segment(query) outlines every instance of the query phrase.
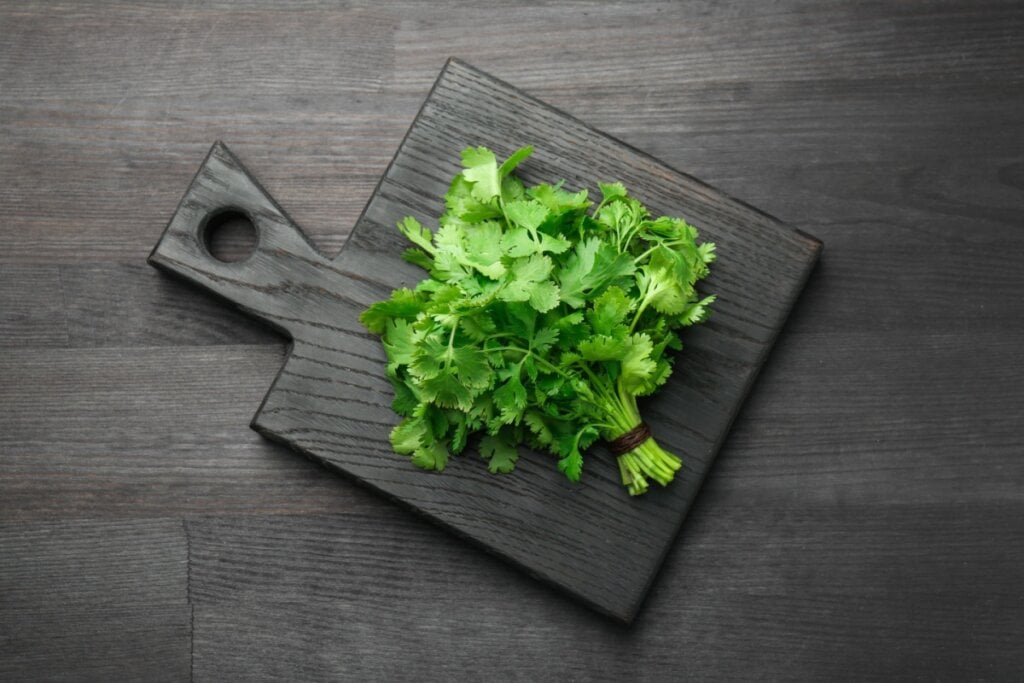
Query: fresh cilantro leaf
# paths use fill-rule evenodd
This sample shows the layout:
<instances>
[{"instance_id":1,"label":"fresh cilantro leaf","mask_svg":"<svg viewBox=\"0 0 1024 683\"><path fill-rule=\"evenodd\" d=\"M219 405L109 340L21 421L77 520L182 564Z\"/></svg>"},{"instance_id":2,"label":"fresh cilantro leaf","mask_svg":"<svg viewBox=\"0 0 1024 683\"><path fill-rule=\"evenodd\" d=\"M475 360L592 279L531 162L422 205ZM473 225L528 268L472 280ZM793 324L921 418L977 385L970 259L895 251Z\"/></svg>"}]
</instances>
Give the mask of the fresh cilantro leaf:
<instances>
[{"instance_id":1,"label":"fresh cilantro leaf","mask_svg":"<svg viewBox=\"0 0 1024 683\"><path fill-rule=\"evenodd\" d=\"M631 301L620 287L611 286L600 296L593 301L593 308L587 311L587 318L593 330L598 334L606 335L611 334L612 330L621 324L631 308Z\"/></svg>"},{"instance_id":2,"label":"fresh cilantro leaf","mask_svg":"<svg viewBox=\"0 0 1024 683\"><path fill-rule=\"evenodd\" d=\"M540 251L540 246L525 228L514 226L505 231L502 236L500 246L505 255L509 257L516 258L525 257Z\"/></svg>"},{"instance_id":3,"label":"fresh cilantro leaf","mask_svg":"<svg viewBox=\"0 0 1024 683\"><path fill-rule=\"evenodd\" d=\"M412 242L429 253L433 253L434 249L432 243L433 233L427 228L423 226L413 216L406 216L403 220L398 223L399 230Z\"/></svg>"},{"instance_id":4,"label":"fresh cilantro leaf","mask_svg":"<svg viewBox=\"0 0 1024 683\"><path fill-rule=\"evenodd\" d=\"M563 253L569 249L572 245L570 241L562 237L540 233L540 251L557 255Z\"/></svg>"},{"instance_id":5,"label":"fresh cilantro leaf","mask_svg":"<svg viewBox=\"0 0 1024 683\"><path fill-rule=\"evenodd\" d=\"M429 442L431 438L429 427L422 418L406 418L391 430L390 440L395 451L400 454L410 455L424 444Z\"/></svg>"},{"instance_id":6,"label":"fresh cilantro leaf","mask_svg":"<svg viewBox=\"0 0 1024 683\"><path fill-rule=\"evenodd\" d=\"M537 328L538 313L527 304L514 302L504 303L501 313L502 329L524 340L532 339Z\"/></svg>"},{"instance_id":7,"label":"fresh cilantro leaf","mask_svg":"<svg viewBox=\"0 0 1024 683\"><path fill-rule=\"evenodd\" d=\"M578 308L586 304L583 294L587 284L589 275L593 271L598 252L603 244L598 237L592 237L578 243L573 251L566 261L560 273L560 286L563 300L571 306Z\"/></svg>"},{"instance_id":8,"label":"fresh cilantro leaf","mask_svg":"<svg viewBox=\"0 0 1024 683\"><path fill-rule=\"evenodd\" d=\"M653 345L649 335L640 333L630 336L625 342L625 351L621 361L620 385L628 391L635 394L648 382L652 380L656 369L656 363L651 357Z\"/></svg>"},{"instance_id":9,"label":"fresh cilantro leaf","mask_svg":"<svg viewBox=\"0 0 1024 683\"><path fill-rule=\"evenodd\" d=\"M459 322L460 329L469 337L474 341L479 343L487 340L496 332L497 328L492 318L484 312L479 312L472 315L467 315L460 317Z\"/></svg>"},{"instance_id":10,"label":"fresh cilantro leaf","mask_svg":"<svg viewBox=\"0 0 1024 683\"><path fill-rule=\"evenodd\" d=\"M487 387L492 382L492 372L487 360L486 354L478 348L467 346L459 346L446 351L445 358L449 363L459 380L468 387L478 389Z\"/></svg>"},{"instance_id":11,"label":"fresh cilantro leaf","mask_svg":"<svg viewBox=\"0 0 1024 683\"><path fill-rule=\"evenodd\" d=\"M416 349L416 333L412 325L408 320L400 318L391 318L387 321L383 338L383 343L390 363L396 366L412 364Z\"/></svg>"},{"instance_id":12,"label":"fresh cilantro leaf","mask_svg":"<svg viewBox=\"0 0 1024 683\"><path fill-rule=\"evenodd\" d=\"M552 213L560 214L577 211L588 208L591 204L586 189L575 193L571 193L547 184L541 184L528 189L529 196L541 203Z\"/></svg>"},{"instance_id":13,"label":"fresh cilantro leaf","mask_svg":"<svg viewBox=\"0 0 1024 683\"><path fill-rule=\"evenodd\" d=\"M456 408L466 411L472 407L473 395L467 386L462 383L453 371L446 371L422 380L419 385L424 398L444 408Z\"/></svg>"},{"instance_id":14,"label":"fresh cilantro leaf","mask_svg":"<svg viewBox=\"0 0 1024 683\"><path fill-rule=\"evenodd\" d=\"M616 198L623 198L627 196L627 190L621 182L616 182L612 183L597 183L602 194L603 198L606 202Z\"/></svg>"},{"instance_id":15,"label":"fresh cilantro leaf","mask_svg":"<svg viewBox=\"0 0 1024 683\"><path fill-rule=\"evenodd\" d=\"M502 422L510 424L520 420L527 404L527 395L518 373L514 373L502 386L495 390L493 394L494 402L500 412Z\"/></svg>"},{"instance_id":16,"label":"fresh cilantro leaf","mask_svg":"<svg viewBox=\"0 0 1024 683\"><path fill-rule=\"evenodd\" d=\"M672 272L663 268L655 268L649 265L642 268L638 280L641 291L645 292L645 299L654 309L663 314L670 315L681 313L685 309L688 299L687 292Z\"/></svg>"},{"instance_id":17,"label":"fresh cilantro leaf","mask_svg":"<svg viewBox=\"0 0 1024 683\"><path fill-rule=\"evenodd\" d=\"M485 276L494 279L500 279L505 273L505 267L501 262L502 252L501 248L502 230L498 222L491 220L486 220L465 231L466 261Z\"/></svg>"},{"instance_id":18,"label":"fresh cilantro leaf","mask_svg":"<svg viewBox=\"0 0 1024 683\"><path fill-rule=\"evenodd\" d=\"M413 248L409 248L403 252L402 256L403 260L418 266L429 272L433 267L434 263L430 256L421 249Z\"/></svg>"},{"instance_id":19,"label":"fresh cilantro leaf","mask_svg":"<svg viewBox=\"0 0 1024 683\"><path fill-rule=\"evenodd\" d=\"M448 348L440 339L440 333L432 333L419 341L409 366L409 372L415 380L423 380L437 376L444 371Z\"/></svg>"},{"instance_id":20,"label":"fresh cilantro leaf","mask_svg":"<svg viewBox=\"0 0 1024 683\"><path fill-rule=\"evenodd\" d=\"M579 308L585 305L589 297L598 295L603 287L615 280L632 274L635 268L634 259L627 253L619 253L614 246L596 237L592 237L578 243L560 271L560 281L562 300L574 308Z\"/></svg>"},{"instance_id":21,"label":"fresh cilantro leaf","mask_svg":"<svg viewBox=\"0 0 1024 683\"><path fill-rule=\"evenodd\" d=\"M518 201L508 202L505 206L505 213L509 220L515 224L524 228L531 233L537 230L540 226L547 218L549 214L548 210L541 204L537 202L529 200L525 201Z\"/></svg>"},{"instance_id":22,"label":"fresh cilantro leaf","mask_svg":"<svg viewBox=\"0 0 1024 683\"><path fill-rule=\"evenodd\" d=\"M716 246L714 243L706 242L697 246L698 253L703 263L710 264L716 260Z\"/></svg>"},{"instance_id":23,"label":"fresh cilantro leaf","mask_svg":"<svg viewBox=\"0 0 1024 683\"><path fill-rule=\"evenodd\" d=\"M715 296L712 295L695 302L689 303L680 314L677 319L679 324L683 326L688 326L702 322L705 320L709 312L708 306L715 300Z\"/></svg>"},{"instance_id":24,"label":"fresh cilantro leaf","mask_svg":"<svg viewBox=\"0 0 1024 683\"><path fill-rule=\"evenodd\" d=\"M515 260L511 265L507 285L498 297L505 301L530 301L536 296L540 298L539 303L547 304L551 294L553 284L546 281L553 268L552 260L545 255L536 254ZM548 306L542 310L547 310L553 306ZM557 288L554 293L557 300Z\"/></svg>"},{"instance_id":25,"label":"fresh cilantro leaf","mask_svg":"<svg viewBox=\"0 0 1024 683\"><path fill-rule=\"evenodd\" d=\"M480 444L480 456L489 460L488 469L492 474L512 472L518 459L518 451L515 444L509 439L500 435L487 435L482 438Z\"/></svg>"},{"instance_id":26,"label":"fresh cilantro leaf","mask_svg":"<svg viewBox=\"0 0 1024 683\"><path fill-rule=\"evenodd\" d=\"M581 311L574 311L574 312L563 315L552 323L559 334L559 345L564 348L574 348L581 342L589 337L593 333L588 324L584 322L584 313Z\"/></svg>"},{"instance_id":27,"label":"fresh cilantro leaf","mask_svg":"<svg viewBox=\"0 0 1024 683\"><path fill-rule=\"evenodd\" d=\"M464 167L462 174L464 178L473 184L471 192L473 197L479 201L486 202L499 196L501 188L497 162L493 152L483 147L465 149L462 154L462 163Z\"/></svg>"},{"instance_id":28,"label":"fresh cilantro leaf","mask_svg":"<svg viewBox=\"0 0 1024 683\"><path fill-rule=\"evenodd\" d=\"M455 454L461 453L466 446L469 433L469 425L468 420L465 414L458 412L452 410L449 419L453 420L453 427L451 440L450 444L451 452Z\"/></svg>"},{"instance_id":29,"label":"fresh cilantro leaf","mask_svg":"<svg viewBox=\"0 0 1024 683\"><path fill-rule=\"evenodd\" d=\"M530 342L530 350L536 354L545 355L556 341L558 340L559 334L558 328L552 327L544 327L536 332Z\"/></svg>"},{"instance_id":30,"label":"fresh cilantro leaf","mask_svg":"<svg viewBox=\"0 0 1024 683\"><path fill-rule=\"evenodd\" d=\"M587 425L574 434L570 433L562 436L558 439L558 447L561 456L558 463L558 468L570 481L579 481L582 473L583 461L581 450L587 447L598 435L597 431L592 425Z\"/></svg>"},{"instance_id":31,"label":"fresh cilantro leaf","mask_svg":"<svg viewBox=\"0 0 1024 683\"><path fill-rule=\"evenodd\" d=\"M405 381L392 378L391 382L394 392L394 397L392 403L392 408L396 414L405 417L410 417L419 405L419 400L413 391Z\"/></svg>"},{"instance_id":32,"label":"fresh cilantro leaf","mask_svg":"<svg viewBox=\"0 0 1024 683\"><path fill-rule=\"evenodd\" d=\"M558 286L549 281L543 281L535 284L529 289L529 304L539 312L546 312L558 306L560 299Z\"/></svg>"},{"instance_id":33,"label":"fresh cilantro leaf","mask_svg":"<svg viewBox=\"0 0 1024 683\"><path fill-rule=\"evenodd\" d=\"M476 198L473 192L474 184L468 180L461 173L455 176L445 197L446 212L442 218L446 221L453 219L463 223L472 223L502 216L496 201L492 199L482 201Z\"/></svg>"},{"instance_id":34,"label":"fresh cilantro leaf","mask_svg":"<svg viewBox=\"0 0 1024 683\"><path fill-rule=\"evenodd\" d=\"M573 448L568 454L559 459L558 464L558 468L570 481L577 482L580 480L583 466L583 458L578 448Z\"/></svg>"},{"instance_id":35,"label":"fresh cilantro leaf","mask_svg":"<svg viewBox=\"0 0 1024 683\"><path fill-rule=\"evenodd\" d=\"M500 196L503 201L513 201L525 198L526 194L526 190L521 180L514 175L501 176L501 187ZM501 215L500 208L497 215Z\"/></svg>"},{"instance_id":36,"label":"fresh cilantro leaf","mask_svg":"<svg viewBox=\"0 0 1024 683\"><path fill-rule=\"evenodd\" d=\"M421 446L414 451L412 455L412 461L414 465L426 470L443 471L448 461L449 453L443 442L435 440Z\"/></svg>"},{"instance_id":37,"label":"fresh cilantro leaf","mask_svg":"<svg viewBox=\"0 0 1024 683\"><path fill-rule=\"evenodd\" d=\"M595 335L579 344L580 354L584 360L593 361L600 361L619 360L625 358L629 348L628 340L607 335Z\"/></svg>"},{"instance_id":38,"label":"fresh cilantro leaf","mask_svg":"<svg viewBox=\"0 0 1024 683\"><path fill-rule=\"evenodd\" d=\"M541 445L550 446L554 441L554 434L548 426L543 415L536 411L529 411L524 416L524 422L535 436Z\"/></svg>"},{"instance_id":39,"label":"fresh cilantro leaf","mask_svg":"<svg viewBox=\"0 0 1024 683\"><path fill-rule=\"evenodd\" d=\"M425 301L412 291L402 288L393 291L390 299L374 303L360 315L360 322L371 332L378 334L383 334L388 321L395 318L413 320L425 309Z\"/></svg>"},{"instance_id":40,"label":"fresh cilantro leaf","mask_svg":"<svg viewBox=\"0 0 1024 683\"><path fill-rule=\"evenodd\" d=\"M534 149L532 145L527 145L516 150L499 168L499 175L504 178L521 163L532 154Z\"/></svg>"}]
</instances>

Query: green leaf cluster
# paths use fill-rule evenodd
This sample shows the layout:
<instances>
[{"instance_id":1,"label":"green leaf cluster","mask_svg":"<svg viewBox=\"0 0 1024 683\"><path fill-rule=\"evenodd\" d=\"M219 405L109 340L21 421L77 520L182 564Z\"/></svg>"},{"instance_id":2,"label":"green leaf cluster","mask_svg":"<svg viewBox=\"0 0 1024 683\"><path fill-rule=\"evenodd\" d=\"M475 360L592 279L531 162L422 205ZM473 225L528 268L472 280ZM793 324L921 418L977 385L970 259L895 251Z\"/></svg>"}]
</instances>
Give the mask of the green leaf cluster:
<instances>
[{"instance_id":1,"label":"green leaf cluster","mask_svg":"<svg viewBox=\"0 0 1024 683\"><path fill-rule=\"evenodd\" d=\"M619 183L600 184L601 200L595 204L586 190L568 191L562 183L525 186L513 170L532 154L532 146L519 149L501 164L493 152L480 146L462 151L462 166L445 195L445 210L434 230L407 216L397 226L412 245L403 256L429 273L414 289L399 289L361 314L362 323L381 337L387 357L387 373L395 392L393 408L403 419L390 435L394 449L423 469L443 470L449 458L465 449L471 434L482 433L478 450L493 474L513 471L520 443L555 454L558 469L574 482L581 478L584 450L598 438L615 439L641 423L635 397L653 393L672 373L672 350L681 349L678 329L705 320L714 296L700 296L695 287L715 258L714 244L697 242L697 230L681 218L654 216ZM667 484L680 462L654 444L619 462L624 482L633 494L646 491L648 477Z\"/></svg>"}]
</instances>

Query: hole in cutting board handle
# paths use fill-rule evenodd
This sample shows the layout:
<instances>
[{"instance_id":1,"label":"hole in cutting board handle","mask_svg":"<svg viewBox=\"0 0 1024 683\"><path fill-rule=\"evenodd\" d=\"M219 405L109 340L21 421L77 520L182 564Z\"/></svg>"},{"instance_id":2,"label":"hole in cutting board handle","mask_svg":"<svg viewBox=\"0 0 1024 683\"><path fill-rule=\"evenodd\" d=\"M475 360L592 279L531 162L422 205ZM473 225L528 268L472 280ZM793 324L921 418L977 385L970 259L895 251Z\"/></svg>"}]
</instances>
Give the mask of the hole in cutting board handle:
<instances>
[{"instance_id":1,"label":"hole in cutting board handle","mask_svg":"<svg viewBox=\"0 0 1024 683\"><path fill-rule=\"evenodd\" d=\"M231 207L212 212L206 220L202 230L202 241L208 253L220 262L230 263L245 261L255 251L258 239L258 234L253 222L247 214L239 209Z\"/></svg>"}]
</instances>

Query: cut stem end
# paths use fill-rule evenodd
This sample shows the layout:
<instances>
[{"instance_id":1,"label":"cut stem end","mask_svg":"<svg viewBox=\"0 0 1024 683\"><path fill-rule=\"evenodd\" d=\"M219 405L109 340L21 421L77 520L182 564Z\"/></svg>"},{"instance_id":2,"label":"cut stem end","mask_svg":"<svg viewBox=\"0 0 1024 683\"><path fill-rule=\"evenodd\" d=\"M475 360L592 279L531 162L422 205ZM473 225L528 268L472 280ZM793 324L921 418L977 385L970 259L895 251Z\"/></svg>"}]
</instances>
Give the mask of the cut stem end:
<instances>
[{"instance_id":1,"label":"cut stem end","mask_svg":"<svg viewBox=\"0 0 1024 683\"><path fill-rule=\"evenodd\" d=\"M647 438L630 450L617 457L622 482L632 496L642 495L649 488L648 479L653 480L664 486L673 480L676 472L682 467L682 461L676 456L665 451L648 433Z\"/></svg>"}]
</instances>

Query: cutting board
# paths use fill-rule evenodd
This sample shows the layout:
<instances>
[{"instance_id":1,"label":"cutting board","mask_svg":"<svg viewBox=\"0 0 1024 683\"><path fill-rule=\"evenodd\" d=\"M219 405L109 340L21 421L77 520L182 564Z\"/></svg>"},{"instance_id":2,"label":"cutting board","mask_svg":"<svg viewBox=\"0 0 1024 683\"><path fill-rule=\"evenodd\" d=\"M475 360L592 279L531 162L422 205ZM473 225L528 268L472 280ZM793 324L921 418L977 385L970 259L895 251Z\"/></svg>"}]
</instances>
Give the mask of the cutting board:
<instances>
[{"instance_id":1,"label":"cutting board","mask_svg":"<svg viewBox=\"0 0 1024 683\"><path fill-rule=\"evenodd\" d=\"M822 249L819 241L705 184L458 60L447 62L339 255L321 255L284 211L222 143L214 144L149 258L151 264L213 292L291 337L292 345L284 365L251 422L253 429L387 496L619 621L630 622L635 616L740 407ZM632 499L622 487L614 460L602 444L590 450L581 483L567 482L549 454L524 452L514 473L495 477L471 447L440 473L423 472L392 451L387 436L395 423L381 342L358 323L359 312L397 287L414 286L424 274L399 258L406 245L394 224L407 214L433 226L443 210L442 198L465 146L485 145L502 157L523 145L535 144L535 153L519 170L527 183L565 179L567 188L587 187L596 195L596 181L620 180L655 214L683 216L718 246L719 259L701 290L719 295L709 323L686 330L675 374L659 395L643 401L640 408L660 444L683 457L684 467L671 485ZM223 263L208 252L204 232L211 219L229 209L246 214L256 227L257 245L247 260Z\"/></svg>"}]
</instances>

